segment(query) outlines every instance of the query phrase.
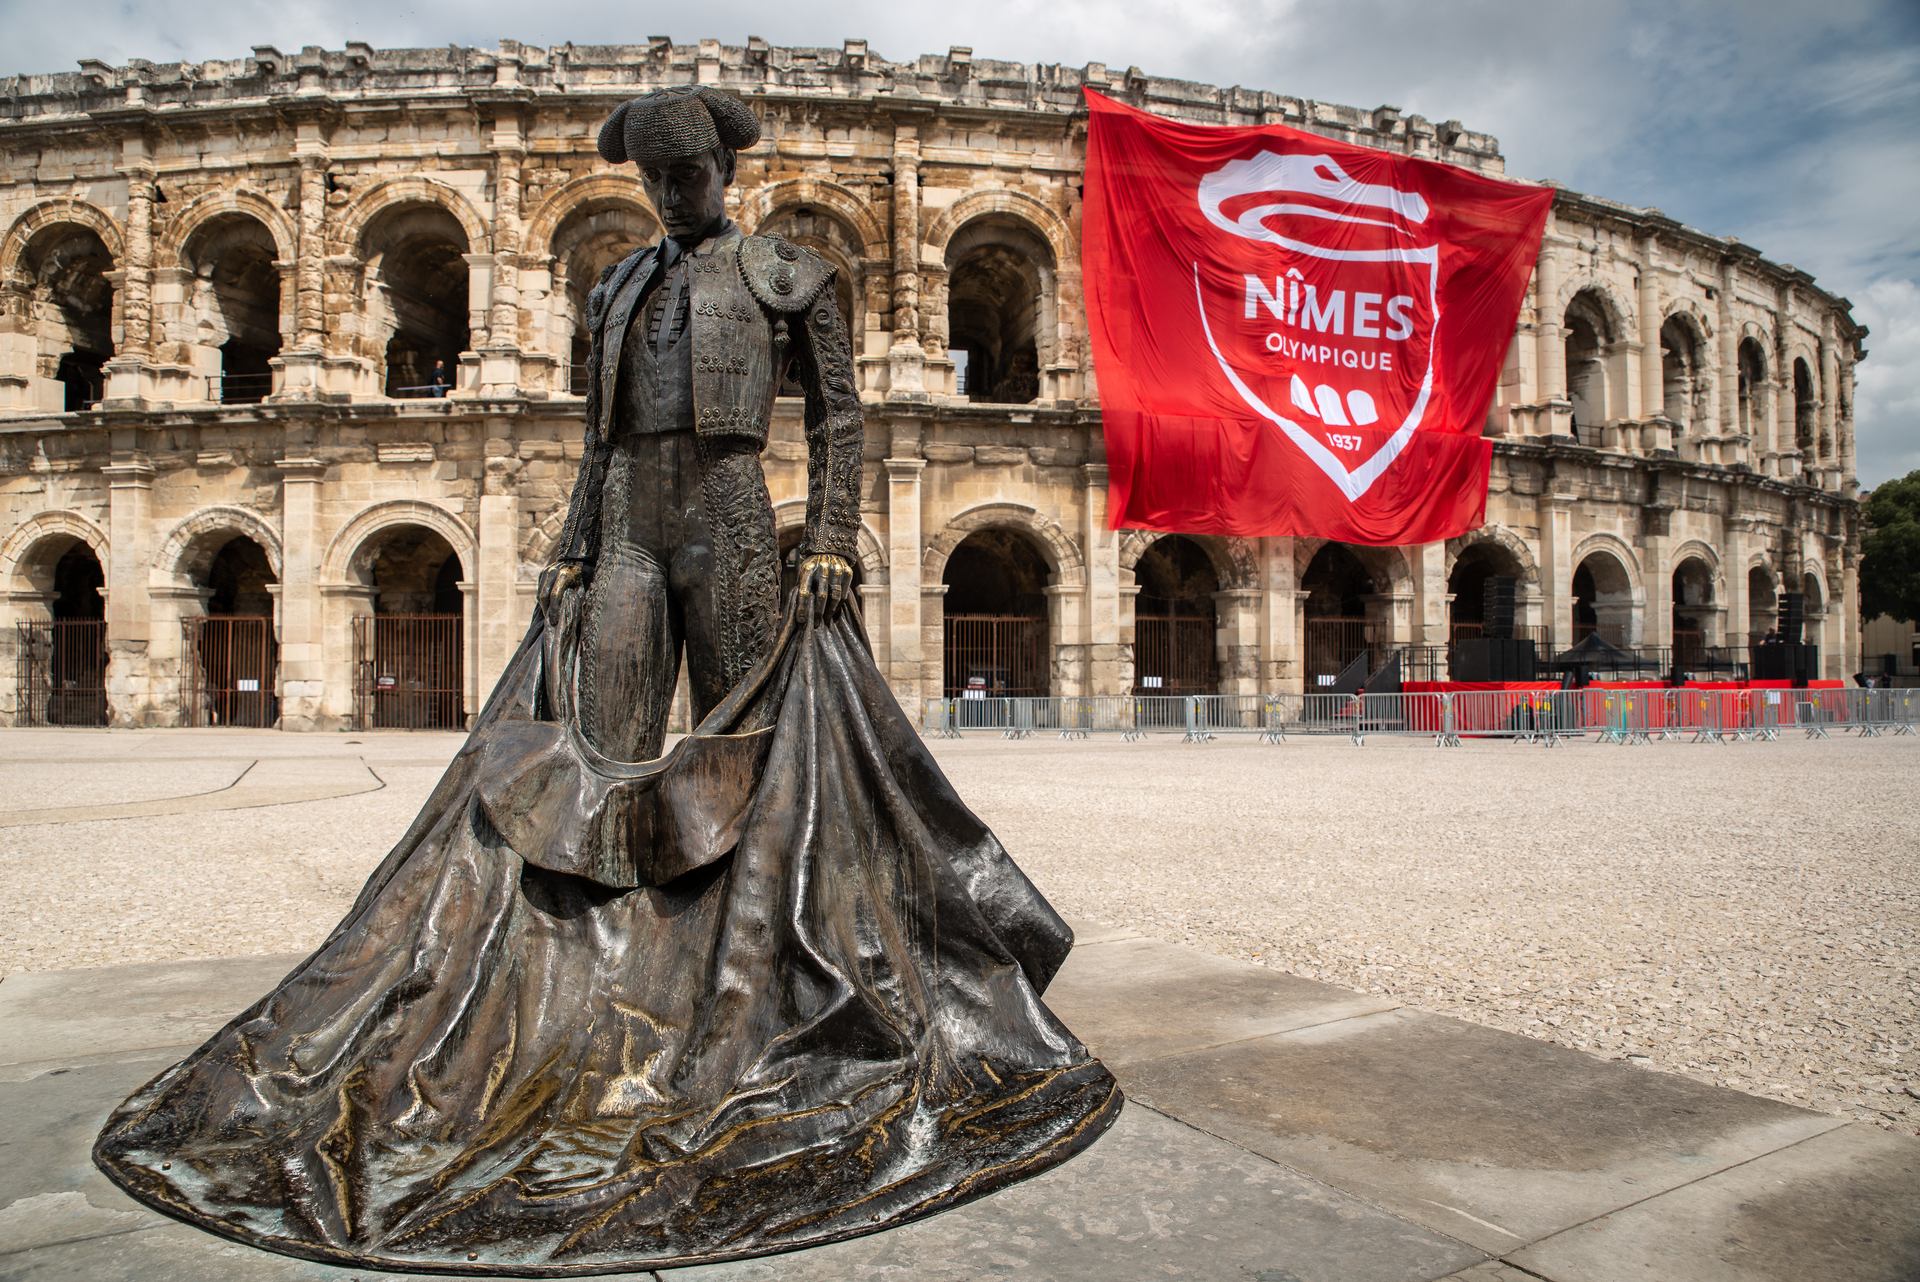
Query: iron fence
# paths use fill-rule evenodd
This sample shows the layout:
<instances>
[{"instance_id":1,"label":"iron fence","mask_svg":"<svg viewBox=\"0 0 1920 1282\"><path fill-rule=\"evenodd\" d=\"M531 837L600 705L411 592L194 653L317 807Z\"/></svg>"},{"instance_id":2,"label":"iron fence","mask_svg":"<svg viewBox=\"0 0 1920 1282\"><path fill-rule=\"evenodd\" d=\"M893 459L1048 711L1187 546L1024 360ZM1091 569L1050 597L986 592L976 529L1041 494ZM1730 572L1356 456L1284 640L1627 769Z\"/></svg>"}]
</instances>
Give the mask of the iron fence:
<instances>
[{"instance_id":1,"label":"iron fence","mask_svg":"<svg viewBox=\"0 0 1920 1282\"><path fill-rule=\"evenodd\" d=\"M395 615L357 615L354 620L355 681L354 686L355 726L360 729L459 729L464 727L463 631L461 615Z\"/></svg>"},{"instance_id":2,"label":"iron fence","mask_svg":"<svg viewBox=\"0 0 1920 1282\"><path fill-rule=\"evenodd\" d=\"M278 719L277 678L278 649L270 618L245 616L210 616L182 620L182 722L183 726L271 728Z\"/></svg>"},{"instance_id":3,"label":"iron fence","mask_svg":"<svg viewBox=\"0 0 1920 1282\"><path fill-rule=\"evenodd\" d=\"M23 621L16 623L16 723L25 726L103 726L108 725L106 624L104 620L57 620L37 622Z\"/></svg>"}]
</instances>

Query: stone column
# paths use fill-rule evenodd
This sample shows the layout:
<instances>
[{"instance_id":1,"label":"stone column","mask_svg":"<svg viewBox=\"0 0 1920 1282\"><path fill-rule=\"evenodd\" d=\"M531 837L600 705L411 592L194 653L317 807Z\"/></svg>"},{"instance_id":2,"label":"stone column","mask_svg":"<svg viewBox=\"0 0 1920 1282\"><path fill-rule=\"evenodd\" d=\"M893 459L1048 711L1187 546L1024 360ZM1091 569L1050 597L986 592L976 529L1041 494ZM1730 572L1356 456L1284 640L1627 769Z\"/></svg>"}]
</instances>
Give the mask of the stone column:
<instances>
[{"instance_id":1,"label":"stone column","mask_svg":"<svg viewBox=\"0 0 1920 1282\"><path fill-rule=\"evenodd\" d=\"M315 119L296 122L294 152L299 164L294 259L291 272L293 329L290 341L274 360L279 369L278 386L271 399L278 401L307 401L319 399L323 389L323 360L327 325L325 287L327 188L328 157L321 123Z\"/></svg>"},{"instance_id":2,"label":"stone column","mask_svg":"<svg viewBox=\"0 0 1920 1282\"><path fill-rule=\"evenodd\" d=\"M519 302L518 279L523 168L527 149L518 113L503 111L496 121L491 143L495 174L492 238L494 259L489 291L487 333L481 348L480 388L483 396L508 397L518 394L520 381Z\"/></svg>"},{"instance_id":3,"label":"stone column","mask_svg":"<svg viewBox=\"0 0 1920 1282\"><path fill-rule=\"evenodd\" d=\"M1670 647L1674 644L1672 612L1673 605L1672 572L1669 561L1674 539L1663 533L1656 534L1650 531L1641 539L1644 598L1643 619L1638 644L1654 647Z\"/></svg>"},{"instance_id":4,"label":"stone column","mask_svg":"<svg viewBox=\"0 0 1920 1282\"><path fill-rule=\"evenodd\" d=\"M888 601L885 620L875 620L876 630L885 629L889 639L888 682L902 705L912 709L923 696L926 659L923 651L922 542L922 483L926 460L916 457L889 457L883 462L887 472Z\"/></svg>"},{"instance_id":5,"label":"stone column","mask_svg":"<svg viewBox=\"0 0 1920 1282\"><path fill-rule=\"evenodd\" d=\"M507 422L491 424L478 517L478 588L475 615L478 633L476 689L482 696L493 687L517 647L528 621L518 610L518 505L515 483L518 466ZM478 702L469 705L477 712Z\"/></svg>"},{"instance_id":6,"label":"stone column","mask_svg":"<svg viewBox=\"0 0 1920 1282\"><path fill-rule=\"evenodd\" d=\"M1097 696L1125 693L1130 676L1123 673L1120 629L1118 535L1108 527L1108 468L1103 464L1083 465L1083 512L1082 541L1086 563L1087 587L1085 598L1088 651L1085 693Z\"/></svg>"},{"instance_id":7,"label":"stone column","mask_svg":"<svg viewBox=\"0 0 1920 1282\"><path fill-rule=\"evenodd\" d=\"M282 562L279 590L279 691L282 729L303 731L322 728L326 688L324 614L318 579L322 550L318 522L318 501L327 466L316 458L295 456L281 459L276 465L281 475L281 528Z\"/></svg>"},{"instance_id":8,"label":"stone column","mask_svg":"<svg viewBox=\"0 0 1920 1282\"><path fill-rule=\"evenodd\" d=\"M1572 409L1567 399L1564 340L1558 306L1560 271L1557 247L1552 243L1555 221L1550 214L1535 269L1534 290L1536 361L1538 380L1534 401L1545 408L1540 421L1542 433L1565 433Z\"/></svg>"},{"instance_id":9,"label":"stone column","mask_svg":"<svg viewBox=\"0 0 1920 1282\"><path fill-rule=\"evenodd\" d=\"M944 583L928 584L923 582L921 586L921 629L920 644L922 663L919 681L920 698L939 698L944 692L944 597L948 590Z\"/></svg>"},{"instance_id":10,"label":"stone column","mask_svg":"<svg viewBox=\"0 0 1920 1282\"><path fill-rule=\"evenodd\" d=\"M1263 600L1260 623L1260 677L1266 693L1301 693L1303 673L1294 541L1289 537L1270 537L1259 540L1260 571Z\"/></svg>"},{"instance_id":11,"label":"stone column","mask_svg":"<svg viewBox=\"0 0 1920 1282\"><path fill-rule=\"evenodd\" d=\"M106 676L110 726L118 728L157 724L150 697L149 678L152 606L148 580L150 506L154 469L144 452L116 449L102 473L109 487L109 557L105 570L108 665Z\"/></svg>"},{"instance_id":12,"label":"stone column","mask_svg":"<svg viewBox=\"0 0 1920 1282\"><path fill-rule=\"evenodd\" d=\"M1657 244L1650 234L1640 244L1641 261L1637 304L1640 315L1640 396L1637 416L1646 426L1640 431L1639 452L1672 449L1672 429L1659 426L1665 419L1664 363L1660 339L1661 319L1660 296L1656 278Z\"/></svg>"},{"instance_id":13,"label":"stone column","mask_svg":"<svg viewBox=\"0 0 1920 1282\"><path fill-rule=\"evenodd\" d=\"M888 356L890 396L905 399L923 399L926 394L924 377L925 353L921 343L920 283L919 268L921 234L919 184L920 143L915 125L895 122L893 149L892 222L893 245L892 338Z\"/></svg>"},{"instance_id":14,"label":"stone column","mask_svg":"<svg viewBox=\"0 0 1920 1282\"><path fill-rule=\"evenodd\" d=\"M1538 515L1540 530L1540 574L1551 645L1556 654L1569 649L1573 645L1572 590L1574 541L1571 520L1574 495L1550 491L1540 497Z\"/></svg>"},{"instance_id":15,"label":"stone column","mask_svg":"<svg viewBox=\"0 0 1920 1282\"><path fill-rule=\"evenodd\" d=\"M1085 619L1087 590L1085 585L1055 582L1043 589L1047 602L1051 646L1049 694L1055 697L1073 697L1090 693L1087 681L1089 646Z\"/></svg>"},{"instance_id":16,"label":"stone column","mask_svg":"<svg viewBox=\"0 0 1920 1282\"><path fill-rule=\"evenodd\" d=\"M1838 465L1840 456L1837 414L1838 365L1832 313L1828 313L1823 322L1818 351L1819 406L1817 432L1822 466L1832 468Z\"/></svg>"},{"instance_id":17,"label":"stone column","mask_svg":"<svg viewBox=\"0 0 1920 1282\"><path fill-rule=\"evenodd\" d=\"M1447 585L1445 543L1434 542L1421 545L1412 550L1415 595L1414 619L1410 640L1413 645L1443 647L1447 644L1449 594Z\"/></svg>"},{"instance_id":18,"label":"stone column","mask_svg":"<svg viewBox=\"0 0 1920 1282\"><path fill-rule=\"evenodd\" d=\"M1791 353L1787 343L1791 322L1783 296L1774 310L1774 351L1770 356L1772 364L1771 393L1768 397L1768 439L1772 450L1795 453L1803 475L1813 468L1817 440L1804 457L1800 456L1797 435L1797 407L1794 394Z\"/></svg>"},{"instance_id":19,"label":"stone column","mask_svg":"<svg viewBox=\"0 0 1920 1282\"><path fill-rule=\"evenodd\" d=\"M1216 614L1216 641L1219 681L1218 692L1222 694L1252 695L1261 693L1260 657L1262 624L1261 609L1262 590L1258 587L1227 588L1214 594Z\"/></svg>"},{"instance_id":20,"label":"stone column","mask_svg":"<svg viewBox=\"0 0 1920 1282\"><path fill-rule=\"evenodd\" d=\"M152 212L155 173L144 136L133 134L122 140L122 162L117 170L127 182L127 216L123 261L114 265L118 268L115 292L120 329L113 357L106 363L104 404L135 407L146 394L143 373L153 343L152 280L153 257Z\"/></svg>"},{"instance_id":21,"label":"stone column","mask_svg":"<svg viewBox=\"0 0 1920 1282\"><path fill-rule=\"evenodd\" d=\"M1720 384L1722 391L1719 407L1719 436L1733 436L1739 431L1738 414L1740 370L1738 356L1739 333L1733 319L1732 304L1734 289L1734 274L1731 262L1722 261L1716 293L1716 324L1720 347ZM1752 453L1764 453L1764 446L1757 438L1748 446ZM1769 459L1762 471L1778 471L1773 461Z\"/></svg>"}]
</instances>

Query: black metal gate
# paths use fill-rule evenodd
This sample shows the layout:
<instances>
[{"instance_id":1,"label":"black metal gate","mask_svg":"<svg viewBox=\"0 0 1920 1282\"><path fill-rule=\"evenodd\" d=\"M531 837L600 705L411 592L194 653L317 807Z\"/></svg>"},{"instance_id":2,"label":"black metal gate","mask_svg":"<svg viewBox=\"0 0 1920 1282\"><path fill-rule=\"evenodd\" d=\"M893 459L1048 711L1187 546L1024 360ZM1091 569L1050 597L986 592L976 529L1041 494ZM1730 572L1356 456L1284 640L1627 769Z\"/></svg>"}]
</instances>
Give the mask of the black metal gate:
<instances>
[{"instance_id":1,"label":"black metal gate","mask_svg":"<svg viewBox=\"0 0 1920 1282\"><path fill-rule=\"evenodd\" d=\"M1329 685L1357 656L1374 653L1374 627L1367 619L1355 617L1323 617L1305 619L1304 655L1305 692L1311 694L1324 685Z\"/></svg>"},{"instance_id":2,"label":"black metal gate","mask_svg":"<svg viewBox=\"0 0 1920 1282\"><path fill-rule=\"evenodd\" d=\"M105 620L66 620L43 622L18 622L16 630L17 723L24 726L104 726L109 723L106 693L107 644Z\"/></svg>"},{"instance_id":3,"label":"black metal gate","mask_svg":"<svg viewBox=\"0 0 1920 1282\"><path fill-rule=\"evenodd\" d=\"M976 691L976 698L1019 697L1045 697L1050 693L1047 621L1043 618L1015 615L948 615L945 620L944 655L944 685L947 698L967 697L967 691Z\"/></svg>"},{"instance_id":4,"label":"black metal gate","mask_svg":"<svg viewBox=\"0 0 1920 1282\"><path fill-rule=\"evenodd\" d=\"M182 620L182 724L187 726L271 728L277 722L277 647L270 618L253 616L210 616Z\"/></svg>"},{"instance_id":5,"label":"black metal gate","mask_svg":"<svg viewBox=\"0 0 1920 1282\"><path fill-rule=\"evenodd\" d=\"M1200 695L1217 693L1216 623L1213 619L1193 616L1137 615L1135 620L1134 693L1145 695Z\"/></svg>"},{"instance_id":6,"label":"black metal gate","mask_svg":"<svg viewBox=\"0 0 1920 1282\"><path fill-rule=\"evenodd\" d=\"M355 678L355 725L361 729L386 728L418 730L464 728L463 629L460 614L437 615L361 615L354 618Z\"/></svg>"}]
</instances>

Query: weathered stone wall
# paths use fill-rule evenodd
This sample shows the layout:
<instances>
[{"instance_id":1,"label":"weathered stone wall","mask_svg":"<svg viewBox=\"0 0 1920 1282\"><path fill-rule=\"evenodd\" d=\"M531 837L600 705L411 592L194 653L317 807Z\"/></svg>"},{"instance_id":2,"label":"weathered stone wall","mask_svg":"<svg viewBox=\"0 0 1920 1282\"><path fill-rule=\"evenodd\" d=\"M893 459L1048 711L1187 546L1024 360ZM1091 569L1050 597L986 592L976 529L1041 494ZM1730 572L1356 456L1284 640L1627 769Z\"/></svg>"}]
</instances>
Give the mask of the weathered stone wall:
<instances>
[{"instance_id":1,"label":"weathered stone wall","mask_svg":"<svg viewBox=\"0 0 1920 1282\"><path fill-rule=\"evenodd\" d=\"M1029 540L1047 565L1048 678L1054 694L1121 692L1134 684L1136 566L1154 539L1106 529L1106 476L1078 267L1085 85L1160 112L1209 123L1280 122L1499 174L1495 140L1448 122L1109 70L973 60L968 50L887 63L858 42L827 50L684 45L276 52L221 63L108 66L0 81L0 721L16 716L15 624L61 614L50 576L66 550L87 546L105 570L109 701L116 724L175 724L182 712L182 621L205 610L209 550L235 535L260 543L274 568L283 725L338 727L355 713L354 619L375 609L369 558L397 531L428 531L458 558L466 709L475 709L524 630L535 578L556 538L581 449L576 336L584 293L602 268L658 231L636 182L594 155L592 135L611 105L648 87L696 79L741 93L765 121L765 138L742 157L731 212L748 229L780 230L837 266L869 419L860 588L878 660L906 702L942 690L947 561L971 532L1010 528ZM1686 603L1708 641L1743 640L1757 612L1748 591L1816 588L1825 668L1838 676L1857 655L1852 381L1864 331L1810 277L1651 212L1562 191L1487 427L1498 442L1486 529L1456 544L1361 553L1375 586L1365 610L1381 641L1438 646L1449 636L1448 574L1467 545L1497 543L1521 580L1521 621L1571 643L1575 572L1587 558L1607 581L1600 621L1639 645L1671 645L1675 572L1703 564L1711 600ZM1240 692L1301 688L1309 540L1199 540L1213 568L1218 688ZM800 524L805 472L797 402L783 402L766 461L782 527ZM275 317L278 340L251 399L233 342L266 326ZM453 390L443 400L389 396L403 368L419 379L444 349ZM107 336L96 395L63 364L87 332Z\"/></svg>"}]
</instances>

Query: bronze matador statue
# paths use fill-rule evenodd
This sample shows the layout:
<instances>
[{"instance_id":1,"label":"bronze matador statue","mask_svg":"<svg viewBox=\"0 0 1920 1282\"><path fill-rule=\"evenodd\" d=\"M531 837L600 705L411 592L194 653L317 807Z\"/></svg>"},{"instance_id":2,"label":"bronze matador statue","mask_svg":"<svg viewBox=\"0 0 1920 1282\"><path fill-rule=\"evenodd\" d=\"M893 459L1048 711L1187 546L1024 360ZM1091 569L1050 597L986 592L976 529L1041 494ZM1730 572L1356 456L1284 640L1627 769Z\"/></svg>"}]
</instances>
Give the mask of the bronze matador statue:
<instances>
[{"instance_id":1,"label":"bronze matador statue","mask_svg":"<svg viewBox=\"0 0 1920 1282\"><path fill-rule=\"evenodd\" d=\"M684 639L695 719L710 711L771 644L778 605L779 571L770 503L760 461L776 391L791 366L806 394L809 496L800 589L838 605L851 585L863 433L847 338L837 313L829 266L815 254L782 239L742 235L723 212L736 152L758 140L758 122L738 101L710 89L664 90L621 106L601 127L597 150L609 162L633 162L668 234L659 245L637 250L607 271L588 297L588 447L554 568L543 581L542 604L553 619L556 599L586 571L589 584L583 618L581 712L592 739L611 755L638 761L658 754Z\"/></svg>"},{"instance_id":2,"label":"bronze matador statue","mask_svg":"<svg viewBox=\"0 0 1920 1282\"><path fill-rule=\"evenodd\" d=\"M868 1233L975 1197L1065 1160L1100 1136L1123 1104L1112 1078L1040 1000L1071 945L1071 932L947 783L874 666L848 591L860 476L861 416L826 265L787 241L739 235L721 213L735 153L759 133L744 106L708 88L653 92L618 109L599 135L603 156L635 162L669 234L615 266L592 292L587 446L558 555L542 576L539 609L465 743L419 814L327 939L272 991L114 1111L94 1146L99 1167L135 1198L211 1231L292 1256L394 1270L545 1277L645 1270L786 1250ZM790 362L807 393L808 506L800 588L781 610L770 504L759 462L774 393ZM663 754L665 717L683 646L698 725Z\"/></svg>"}]
</instances>

